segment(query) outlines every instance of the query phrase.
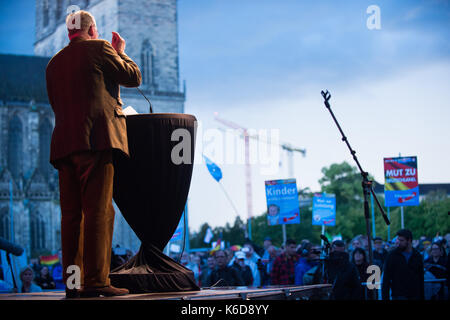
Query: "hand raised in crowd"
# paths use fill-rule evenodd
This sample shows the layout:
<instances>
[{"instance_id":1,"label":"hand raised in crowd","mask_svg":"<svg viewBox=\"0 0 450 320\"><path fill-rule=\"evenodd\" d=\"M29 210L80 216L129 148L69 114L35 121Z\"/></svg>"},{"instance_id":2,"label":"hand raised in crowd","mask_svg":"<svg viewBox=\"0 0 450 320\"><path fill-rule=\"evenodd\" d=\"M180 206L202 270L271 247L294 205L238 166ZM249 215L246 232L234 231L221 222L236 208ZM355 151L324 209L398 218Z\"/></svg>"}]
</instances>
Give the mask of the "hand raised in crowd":
<instances>
[{"instance_id":1,"label":"hand raised in crowd","mask_svg":"<svg viewBox=\"0 0 450 320\"><path fill-rule=\"evenodd\" d=\"M116 32L112 32L112 41L111 43L113 47L116 51L118 53L124 53L126 43L124 39Z\"/></svg>"}]
</instances>

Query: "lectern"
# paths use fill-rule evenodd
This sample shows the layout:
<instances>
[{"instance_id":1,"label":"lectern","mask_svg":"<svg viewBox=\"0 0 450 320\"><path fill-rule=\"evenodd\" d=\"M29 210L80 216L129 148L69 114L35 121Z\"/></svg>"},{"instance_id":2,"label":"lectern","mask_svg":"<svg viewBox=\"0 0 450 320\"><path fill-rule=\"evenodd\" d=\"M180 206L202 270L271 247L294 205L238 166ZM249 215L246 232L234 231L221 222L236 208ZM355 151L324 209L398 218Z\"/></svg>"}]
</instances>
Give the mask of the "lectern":
<instances>
[{"instance_id":1,"label":"lectern","mask_svg":"<svg viewBox=\"0 0 450 320\"><path fill-rule=\"evenodd\" d=\"M115 173L113 198L125 219L141 241L140 251L125 264L111 271L110 276L112 286L130 289L130 293L187 291L199 290L194 278L193 272L167 256L162 252L176 229L186 203L192 175L195 145L196 117L185 114L154 113L127 116L127 129L130 158L119 155L114 158Z\"/></svg>"}]
</instances>

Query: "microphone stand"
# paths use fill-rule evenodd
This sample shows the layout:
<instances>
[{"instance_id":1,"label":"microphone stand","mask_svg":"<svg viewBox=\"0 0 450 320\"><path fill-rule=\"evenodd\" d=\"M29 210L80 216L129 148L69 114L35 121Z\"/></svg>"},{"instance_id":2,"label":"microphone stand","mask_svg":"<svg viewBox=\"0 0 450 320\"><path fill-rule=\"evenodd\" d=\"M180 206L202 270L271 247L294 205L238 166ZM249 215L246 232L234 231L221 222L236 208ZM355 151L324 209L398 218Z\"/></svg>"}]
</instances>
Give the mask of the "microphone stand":
<instances>
[{"instance_id":1,"label":"microphone stand","mask_svg":"<svg viewBox=\"0 0 450 320\"><path fill-rule=\"evenodd\" d=\"M322 259L323 259L322 264L322 277L323 283L328 283L328 264L326 267L326 263L327 265L329 261L329 257L331 246L331 245L327 237L326 236L321 234L320 237L324 242L324 247L322 250L324 255ZM333 285L333 290L334 288L334 283Z\"/></svg>"},{"instance_id":2,"label":"microphone stand","mask_svg":"<svg viewBox=\"0 0 450 320\"><path fill-rule=\"evenodd\" d=\"M358 167L362 177L362 186L364 198L364 210L366 225L366 230L368 243L369 257L369 265L373 265L373 259L372 240L370 226L370 217L369 208L368 197L372 194L383 217L387 225L390 225L390 222L377 198L375 193L373 189L373 181L368 180L368 173L363 170L356 156L356 152L351 147L332 110L329 102L331 95L328 91L320 91L324 99L324 103L326 107L329 111L340 132L342 136L342 139L346 144L352 156ZM376 294L375 290L371 290L372 295L371 299L376 300Z\"/></svg>"},{"instance_id":3,"label":"microphone stand","mask_svg":"<svg viewBox=\"0 0 450 320\"><path fill-rule=\"evenodd\" d=\"M8 264L10 268L13 282L14 288L14 292L17 293L18 291L18 289L14 274L14 271L11 262L10 254L7 250L6 252L6 256Z\"/></svg>"}]
</instances>

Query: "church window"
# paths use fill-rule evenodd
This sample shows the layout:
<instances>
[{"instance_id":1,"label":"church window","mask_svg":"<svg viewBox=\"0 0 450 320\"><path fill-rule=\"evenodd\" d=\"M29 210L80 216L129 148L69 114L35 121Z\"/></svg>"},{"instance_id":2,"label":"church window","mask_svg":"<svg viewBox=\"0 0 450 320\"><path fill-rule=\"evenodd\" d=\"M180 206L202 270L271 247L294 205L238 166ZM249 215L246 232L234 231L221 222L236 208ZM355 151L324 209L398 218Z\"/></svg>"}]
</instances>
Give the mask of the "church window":
<instances>
[{"instance_id":1,"label":"church window","mask_svg":"<svg viewBox=\"0 0 450 320\"><path fill-rule=\"evenodd\" d=\"M8 166L9 170L14 178L16 179L20 178L22 172L23 144L23 132L22 123L18 116L16 115L11 118L9 123L8 140Z\"/></svg>"},{"instance_id":2,"label":"church window","mask_svg":"<svg viewBox=\"0 0 450 320\"><path fill-rule=\"evenodd\" d=\"M9 210L7 207L3 207L0 211L0 237L2 237L7 240L11 240L10 237L10 219Z\"/></svg>"},{"instance_id":3,"label":"church window","mask_svg":"<svg viewBox=\"0 0 450 320\"><path fill-rule=\"evenodd\" d=\"M144 86L149 87L153 85L154 83L154 55L153 48L149 41L145 40L143 43L141 53L141 61L142 81Z\"/></svg>"},{"instance_id":4,"label":"church window","mask_svg":"<svg viewBox=\"0 0 450 320\"><path fill-rule=\"evenodd\" d=\"M56 3L56 12L55 17L56 15L56 20L59 20L61 18L62 14L63 4L63 0L57 0Z\"/></svg>"},{"instance_id":5,"label":"church window","mask_svg":"<svg viewBox=\"0 0 450 320\"><path fill-rule=\"evenodd\" d=\"M49 177L51 170L51 164L49 163L50 147L52 131L52 127L49 120L46 117L41 123L39 127L39 167L40 171L45 178Z\"/></svg>"},{"instance_id":6,"label":"church window","mask_svg":"<svg viewBox=\"0 0 450 320\"><path fill-rule=\"evenodd\" d=\"M44 0L43 3L43 25L44 27L48 26L49 22L49 5L48 0Z\"/></svg>"},{"instance_id":7,"label":"church window","mask_svg":"<svg viewBox=\"0 0 450 320\"><path fill-rule=\"evenodd\" d=\"M30 234L31 246L31 250L37 250L46 249L46 242L45 223L44 219L38 210L31 215L30 220Z\"/></svg>"}]
</instances>

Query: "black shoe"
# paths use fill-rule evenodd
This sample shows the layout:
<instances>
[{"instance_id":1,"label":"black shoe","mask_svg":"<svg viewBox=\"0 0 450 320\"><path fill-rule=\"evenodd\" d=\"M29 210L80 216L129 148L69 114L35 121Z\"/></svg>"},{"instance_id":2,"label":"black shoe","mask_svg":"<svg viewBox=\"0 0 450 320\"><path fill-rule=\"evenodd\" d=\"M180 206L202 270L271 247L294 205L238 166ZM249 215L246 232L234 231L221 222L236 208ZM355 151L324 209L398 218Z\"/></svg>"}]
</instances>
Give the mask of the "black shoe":
<instances>
[{"instance_id":1,"label":"black shoe","mask_svg":"<svg viewBox=\"0 0 450 320\"><path fill-rule=\"evenodd\" d=\"M69 299L80 298L80 290L76 289L67 289L66 287L65 291L66 295L66 299Z\"/></svg>"},{"instance_id":2,"label":"black shoe","mask_svg":"<svg viewBox=\"0 0 450 320\"><path fill-rule=\"evenodd\" d=\"M117 288L111 285L110 286L100 287L89 287L85 288L80 292L80 296L83 298L96 297L105 296L103 297L118 296L127 295L129 292L129 290L124 288Z\"/></svg>"}]
</instances>

